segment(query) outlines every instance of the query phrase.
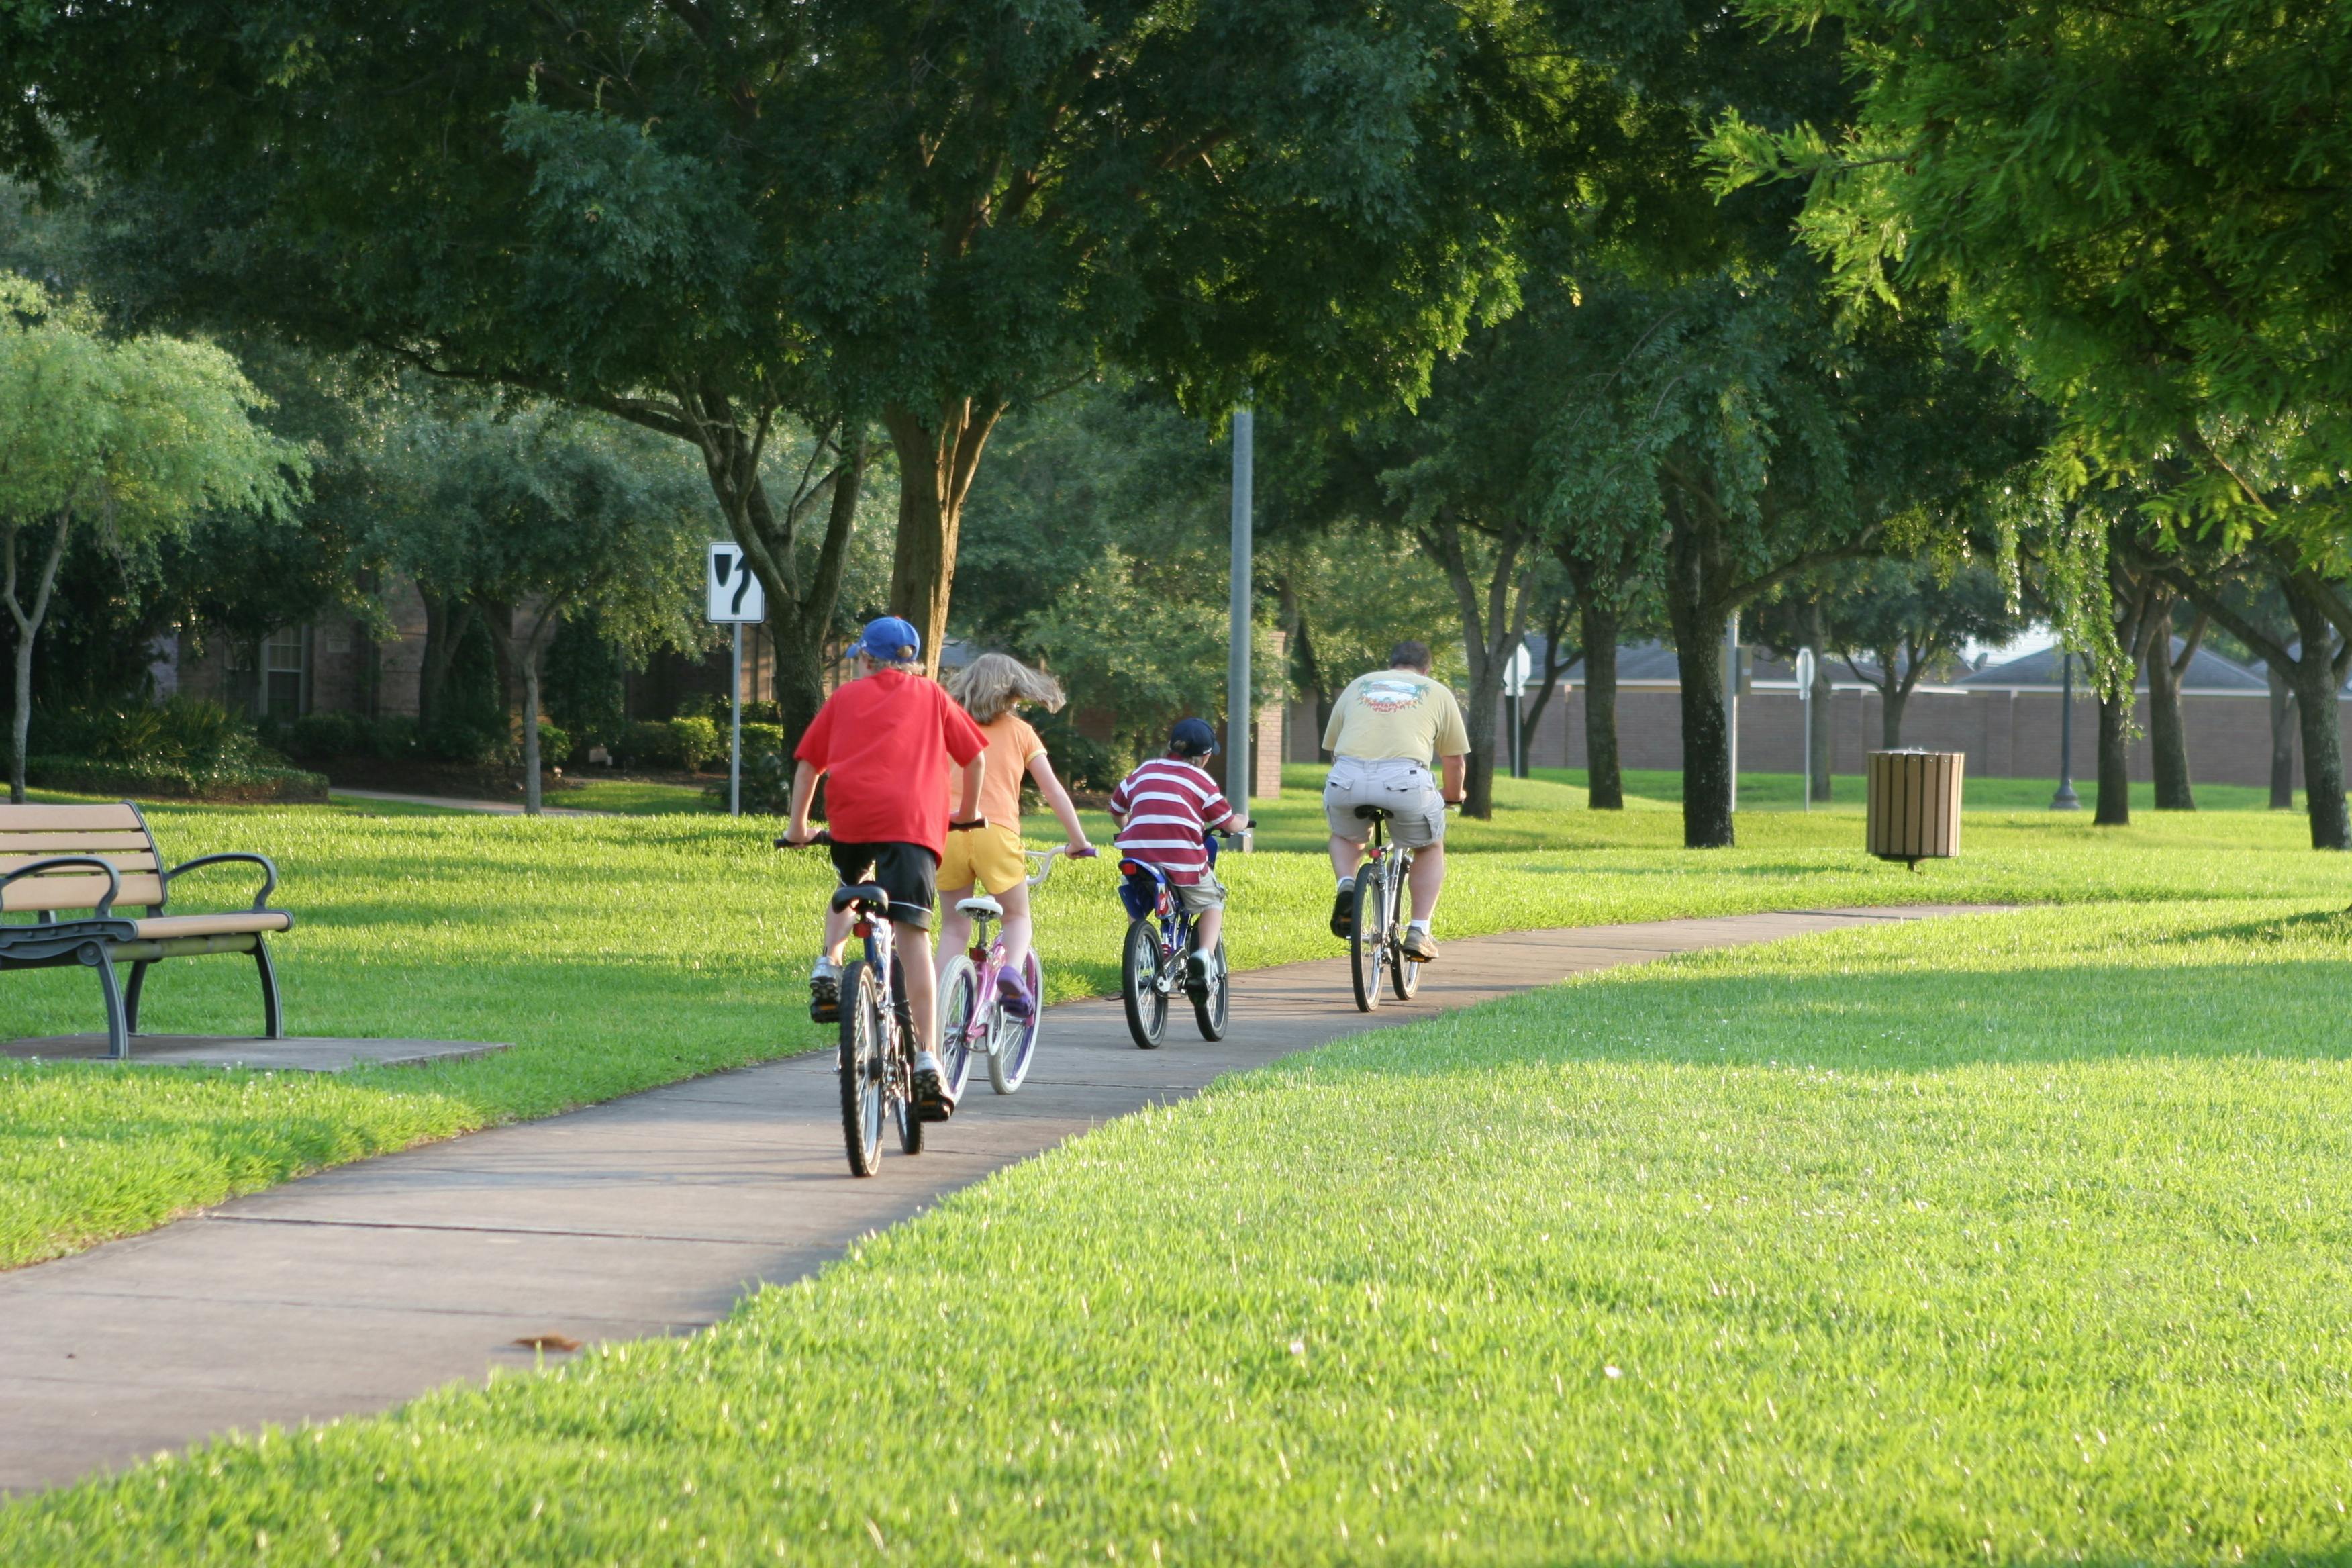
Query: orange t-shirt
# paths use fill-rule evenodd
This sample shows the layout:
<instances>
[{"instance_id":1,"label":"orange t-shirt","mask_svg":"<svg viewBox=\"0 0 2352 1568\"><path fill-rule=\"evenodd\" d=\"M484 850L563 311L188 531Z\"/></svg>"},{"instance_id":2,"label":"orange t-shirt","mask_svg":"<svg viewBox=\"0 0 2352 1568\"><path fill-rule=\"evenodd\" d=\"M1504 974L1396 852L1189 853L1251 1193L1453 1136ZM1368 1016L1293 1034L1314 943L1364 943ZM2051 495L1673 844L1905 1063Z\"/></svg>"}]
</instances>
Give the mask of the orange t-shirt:
<instances>
[{"instance_id":1,"label":"orange t-shirt","mask_svg":"<svg viewBox=\"0 0 2352 1568\"><path fill-rule=\"evenodd\" d=\"M1014 712L1008 711L978 729L986 741L986 768L980 796L980 816L990 824L1019 832L1021 784L1031 761L1046 751L1035 731ZM948 807L951 815L961 801L962 780L960 771L952 771L948 777Z\"/></svg>"}]
</instances>

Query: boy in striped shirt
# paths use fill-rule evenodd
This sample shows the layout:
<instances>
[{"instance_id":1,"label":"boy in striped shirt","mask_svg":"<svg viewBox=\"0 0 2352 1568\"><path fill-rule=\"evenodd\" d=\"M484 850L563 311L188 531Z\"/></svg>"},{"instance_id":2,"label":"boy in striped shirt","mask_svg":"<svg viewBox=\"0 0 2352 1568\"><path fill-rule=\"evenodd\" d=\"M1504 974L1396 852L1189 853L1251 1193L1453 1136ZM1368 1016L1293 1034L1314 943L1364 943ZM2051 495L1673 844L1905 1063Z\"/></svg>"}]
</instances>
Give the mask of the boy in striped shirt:
<instances>
[{"instance_id":1,"label":"boy in striped shirt","mask_svg":"<svg viewBox=\"0 0 2352 1568\"><path fill-rule=\"evenodd\" d=\"M1121 780L1108 803L1118 831L1116 843L1123 857L1159 868L1194 921L1193 951L1188 961L1187 989L1197 997L1207 994L1209 958L1219 940L1226 891L1212 870L1204 837L1208 829L1246 826L1217 789L1205 761L1218 750L1213 731L1205 721L1188 717L1172 727L1166 757L1145 761Z\"/></svg>"}]
</instances>

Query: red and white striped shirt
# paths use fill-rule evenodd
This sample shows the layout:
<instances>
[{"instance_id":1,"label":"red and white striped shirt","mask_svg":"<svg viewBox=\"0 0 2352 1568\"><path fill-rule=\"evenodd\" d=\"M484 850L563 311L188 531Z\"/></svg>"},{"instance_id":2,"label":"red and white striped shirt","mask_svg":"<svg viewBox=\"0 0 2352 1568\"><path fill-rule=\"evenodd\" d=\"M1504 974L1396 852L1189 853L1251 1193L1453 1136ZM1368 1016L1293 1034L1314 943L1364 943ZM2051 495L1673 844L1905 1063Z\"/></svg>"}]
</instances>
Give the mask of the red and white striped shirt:
<instances>
[{"instance_id":1,"label":"red and white striped shirt","mask_svg":"<svg viewBox=\"0 0 2352 1568\"><path fill-rule=\"evenodd\" d=\"M1124 856L1158 866L1173 884L1191 885L1200 882L1210 864L1202 839L1205 829L1236 820L1236 816L1204 769L1174 758L1156 758L1141 763L1121 781L1110 796L1109 809L1125 822L1115 842Z\"/></svg>"}]
</instances>

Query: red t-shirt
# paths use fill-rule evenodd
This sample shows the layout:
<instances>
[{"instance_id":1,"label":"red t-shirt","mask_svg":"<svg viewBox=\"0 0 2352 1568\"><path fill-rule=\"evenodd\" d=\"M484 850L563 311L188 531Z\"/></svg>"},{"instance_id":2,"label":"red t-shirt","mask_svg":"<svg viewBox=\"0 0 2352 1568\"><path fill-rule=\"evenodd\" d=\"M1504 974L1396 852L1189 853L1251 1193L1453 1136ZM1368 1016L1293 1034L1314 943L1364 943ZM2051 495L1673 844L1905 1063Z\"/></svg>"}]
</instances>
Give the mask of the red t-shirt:
<instances>
[{"instance_id":1,"label":"red t-shirt","mask_svg":"<svg viewBox=\"0 0 2352 1568\"><path fill-rule=\"evenodd\" d=\"M796 747L795 756L828 774L826 803L828 829L835 839L848 843L910 843L942 855L949 819L949 764L965 765L985 750L987 742L979 728L936 681L900 670L886 668L838 688L824 703Z\"/></svg>"}]
</instances>

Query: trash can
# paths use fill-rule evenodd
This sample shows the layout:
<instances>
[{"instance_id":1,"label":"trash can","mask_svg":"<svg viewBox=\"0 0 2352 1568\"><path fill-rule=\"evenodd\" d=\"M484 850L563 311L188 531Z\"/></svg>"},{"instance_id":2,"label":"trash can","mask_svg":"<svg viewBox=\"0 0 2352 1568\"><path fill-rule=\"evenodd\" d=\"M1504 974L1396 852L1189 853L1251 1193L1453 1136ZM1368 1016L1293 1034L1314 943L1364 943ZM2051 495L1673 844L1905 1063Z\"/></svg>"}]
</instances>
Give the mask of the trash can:
<instances>
[{"instance_id":1,"label":"trash can","mask_svg":"<svg viewBox=\"0 0 2352 1568\"><path fill-rule=\"evenodd\" d=\"M1866 846L1869 853L1882 858L1906 861L1915 871L1919 859L1955 857L1959 851L1964 753L1906 751L1869 752L1866 761Z\"/></svg>"}]
</instances>

